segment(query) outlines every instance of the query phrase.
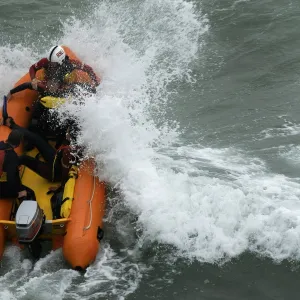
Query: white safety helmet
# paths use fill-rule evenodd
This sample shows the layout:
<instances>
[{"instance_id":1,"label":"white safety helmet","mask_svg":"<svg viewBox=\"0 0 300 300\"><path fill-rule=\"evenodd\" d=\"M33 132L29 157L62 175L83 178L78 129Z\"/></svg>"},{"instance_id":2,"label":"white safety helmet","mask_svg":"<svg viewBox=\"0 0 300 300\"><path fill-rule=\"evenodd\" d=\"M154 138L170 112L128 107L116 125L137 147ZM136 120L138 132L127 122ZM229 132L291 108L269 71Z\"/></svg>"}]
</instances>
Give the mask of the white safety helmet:
<instances>
[{"instance_id":1,"label":"white safety helmet","mask_svg":"<svg viewBox=\"0 0 300 300\"><path fill-rule=\"evenodd\" d=\"M55 46L51 48L49 52L48 60L51 62L57 63L61 65L64 61L66 57L66 54L64 49L60 46Z\"/></svg>"}]
</instances>

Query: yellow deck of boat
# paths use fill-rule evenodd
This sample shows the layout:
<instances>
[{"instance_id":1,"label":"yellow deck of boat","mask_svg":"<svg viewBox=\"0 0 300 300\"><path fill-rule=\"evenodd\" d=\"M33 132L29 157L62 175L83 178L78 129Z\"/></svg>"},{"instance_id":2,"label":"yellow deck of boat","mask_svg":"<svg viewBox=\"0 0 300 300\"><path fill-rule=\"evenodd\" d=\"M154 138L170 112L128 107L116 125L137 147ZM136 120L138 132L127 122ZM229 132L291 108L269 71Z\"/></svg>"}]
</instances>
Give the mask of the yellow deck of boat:
<instances>
[{"instance_id":1,"label":"yellow deck of boat","mask_svg":"<svg viewBox=\"0 0 300 300\"><path fill-rule=\"evenodd\" d=\"M56 183L50 182L37 174L30 169L26 167L21 170L21 176L22 184L28 187L34 191L35 193L36 199L41 209L43 210L47 220L52 220L53 217L52 212L50 200L53 194L47 195L47 194L49 187L54 186L58 186L59 184L60 183ZM26 154L31 156L35 158L38 153L38 151L36 148L32 150L26 153Z\"/></svg>"}]
</instances>

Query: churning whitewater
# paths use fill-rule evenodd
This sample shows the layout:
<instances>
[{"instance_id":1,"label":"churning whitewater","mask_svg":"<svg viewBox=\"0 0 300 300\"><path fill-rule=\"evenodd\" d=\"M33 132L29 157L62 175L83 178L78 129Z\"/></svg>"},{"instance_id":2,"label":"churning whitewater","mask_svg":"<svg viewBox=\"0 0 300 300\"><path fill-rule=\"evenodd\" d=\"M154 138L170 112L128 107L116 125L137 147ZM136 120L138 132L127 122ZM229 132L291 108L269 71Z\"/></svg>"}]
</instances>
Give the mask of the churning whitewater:
<instances>
[{"instance_id":1,"label":"churning whitewater","mask_svg":"<svg viewBox=\"0 0 300 300\"><path fill-rule=\"evenodd\" d=\"M126 6L103 5L96 13L97 18L106 24L104 31L97 31L99 24L89 23L83 26L79 20L67 24L64 39L88 60L86 49L95 49L93 60L104 76L103 84L96 97L86 99L85 107L67 106L68 110L78 115L82 126L82 142L89 145L90 154L96 157L99 167L99 176L108 182L119 191L120 199L131 213L136 216L136 227L139 233L138 243L141 248L144 243L156 242L172 246L173 251L180 256L205 262L222 262L247 251L252 251L276 260L300 258L298 243L299 211L298 197L300 190L299 184L281 174L272 174L262 160L235 147L212 149L198 143L190 145L185 144L184 135L185 130L172 117L172 98L177 92L176 81L185 80L193 87L191 67L196 55L200 55L209 25L205 17L199 19L193 12L192 5L182 1L157 3L147 1L136 6L138 14L128 20ZM118 27L108 16L117 15L119 20ZM158 19L153 19L158 10L167 13ZM76 42L83 33L85 37L84 46Z\"/></svg>"},{"instance_id":2,"label":"churning whitewater","mask_svg":"<svg viewBox=\"0 0 300 300\"><path fill-rule=\"evenodd\" d=\"M300 224L299 183L283 175L272 173L263 159L256 157L234 145L224 148L213 148L200 142L201 136L193 143L187 143L185 136L187 129L178 122L172 109L172 104L179 91L178 83L183 82L191 88L196 84L192 65L200 56L211 27L205 15L196 10L192 3L181 0L149 1L126 1L111 3L106 1L89 9L89 17L83 14L63 22L63 33L58 40L50 40L47 45L38 41L32 45L8 45L0 47L0 89L2 94L6 94L11 86L27 71L30 65L44 55L49 46L59 43L67 45L85 62L104 78L96 94L86 97L84 105L66 104L60 110L62 117L67 113L78 118L81 128L79 142L86 146L88 155L96 157L98 176L110 186L108 209L106 219L107 232L96 262L88 269L83 282L77 272L67 269L60 251L49 254L34 264L13 247L9 247L3 260L3 267L6 272L0 279L1 299L30 299L38 299L35 293L38 288L41 297L56 299L66 296L77 299L109 295L124 297L136 289L143 274L147 273L147 266L135 260L141 250L159 244L168 247L170 261L175 257L212 263L228 261L247 250L278 261L285 259L300 259L300 244L299 228ZM266 139L275 132L272 128L261 133L259 138ZM118 240L120 251L114 249L114 239ZM63 289L59 283L63 277ZM289 155L282 152L283 159Z\"/></svg>"}]
</instances>

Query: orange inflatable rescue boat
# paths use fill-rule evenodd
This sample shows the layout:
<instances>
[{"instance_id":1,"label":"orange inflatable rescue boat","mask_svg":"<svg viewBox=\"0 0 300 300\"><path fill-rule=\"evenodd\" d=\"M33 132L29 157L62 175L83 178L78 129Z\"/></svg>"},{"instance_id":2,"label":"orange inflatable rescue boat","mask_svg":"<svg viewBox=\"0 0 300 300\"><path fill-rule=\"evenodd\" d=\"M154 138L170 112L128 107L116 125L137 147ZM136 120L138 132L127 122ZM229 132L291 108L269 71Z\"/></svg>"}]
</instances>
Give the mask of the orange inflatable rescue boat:
<instances>
[{"instance_id":1,"label":"orange inflatable rescue boat","mask_svg":"<svg viewBox=\"0 0 300 300\"><path fill-rule=\"evenodd\" d=\"M53 202L52 195L47 194L49 187L54 185L26 167L21 167L20 171L21 183L35 191L36 201L27 200L20 203L17 199L0 199L0 260L3 254L7 241L11 241L23 248L28 248L34 257L39 255L41 246L40 241L47 240L52 242L52 250L62 247L64 258L75 269L80 270L84 269L95 260L103 234L102 225L105 208L105 185L94 175L94 161L90 159L82 162L80 166L73 166L69 172L69 178L62 193L61 201ZM7 105L7 112L18 125L27 128L31 121L33 107L36 101L40 101L37 91L25 90L13 95ZM87 83L91 80L86 72L75 70L67 76L68 85L74 82ZM5 141L11 129L5 126L0 126L0 141ZM31 80L28 73L17 82L16 86ZM68 47L64 47L68 56L73 59L78 59ZM38 153L37 148L25 153L36 157ZM22 145L15 150L19 155L24 153ZM41 69L37 74L38 80L44 76Z\"/></svg>"}]
</instances>

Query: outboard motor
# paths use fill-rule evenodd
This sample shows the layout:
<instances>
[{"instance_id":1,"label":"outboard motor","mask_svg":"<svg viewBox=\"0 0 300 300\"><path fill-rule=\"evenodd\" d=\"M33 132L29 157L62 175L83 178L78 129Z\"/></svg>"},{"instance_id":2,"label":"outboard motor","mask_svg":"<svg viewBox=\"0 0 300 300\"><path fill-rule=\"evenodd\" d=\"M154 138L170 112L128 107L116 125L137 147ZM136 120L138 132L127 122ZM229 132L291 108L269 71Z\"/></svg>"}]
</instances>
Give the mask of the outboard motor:
<instances>
[{"instance_id":1,"label":"outboard motor","mask_svg":"<svg viewBox=\"0 0 300 300\"><path fill-rule=\"evenodd\" d=\"M19 243L28 244L33 242L38 235L42 227L43 223L45 219L42 209L38 205L37 201L28 200L24 200L20 205L17 211L16 218L16 229Z\"/></svg>"}]
</instances>

